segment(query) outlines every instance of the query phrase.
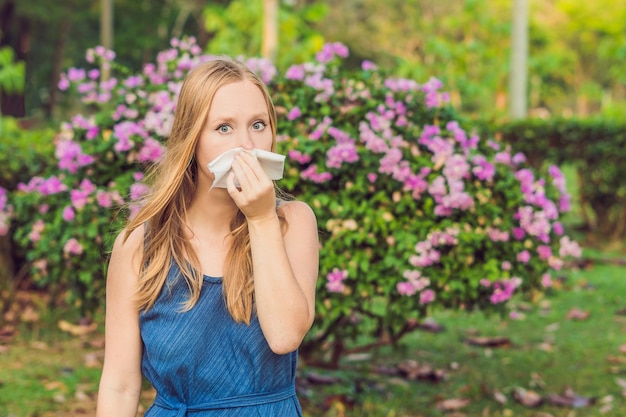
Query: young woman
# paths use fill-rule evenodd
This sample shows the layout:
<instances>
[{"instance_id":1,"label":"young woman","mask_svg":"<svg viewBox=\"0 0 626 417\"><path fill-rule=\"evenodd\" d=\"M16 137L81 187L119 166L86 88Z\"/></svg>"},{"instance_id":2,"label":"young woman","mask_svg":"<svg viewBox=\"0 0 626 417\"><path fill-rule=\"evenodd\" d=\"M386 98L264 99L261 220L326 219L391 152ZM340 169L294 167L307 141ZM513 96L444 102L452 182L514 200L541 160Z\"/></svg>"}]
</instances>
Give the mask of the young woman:
<instances>
[{"instance_id":1,"label":"young woman","mask_svg":"<svg viewBox=\"0 0 626 417\"><path fill-rule=\"evenodd\" d=\"M276 114L266 87L256 74L238 61L222 59L200 64L190 72L182 86L165 157L148 177L152 191L141 208L115 240L108 270L106 304L105 355L98 397L97 417L137 416L143 376L156 388L157 396L145 416L302 416L295 392L297 349L313 322L319 246L316 219L310 207L302 202L277 199L274 185L255 158L244 151L235 158L226 188L211 188L214 177L206 165L222 153L234 148L275 150Z\"/></svg>"}]
</instances>

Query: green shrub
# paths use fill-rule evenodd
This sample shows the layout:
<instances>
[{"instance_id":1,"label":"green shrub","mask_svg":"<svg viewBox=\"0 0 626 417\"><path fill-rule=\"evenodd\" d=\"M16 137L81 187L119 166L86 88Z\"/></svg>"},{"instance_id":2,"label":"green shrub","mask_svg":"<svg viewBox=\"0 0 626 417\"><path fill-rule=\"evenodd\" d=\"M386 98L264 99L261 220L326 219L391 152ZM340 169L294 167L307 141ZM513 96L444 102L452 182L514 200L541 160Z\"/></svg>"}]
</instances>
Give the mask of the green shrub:
<instances>
[{"instance_id":1,"label":"green shrub","mask_svg":"<svg viewBox=\"0 0 626 417\"><path fill-rule=\"evenodd\" d=\"M626 203L626 124L623 120L613 119L571 119L555 118L551 119L532 119L515 121L493 125L485 130L499 136L503 142L510 143L515 150L526 153L535 168L545 164L572 164L578 170L580 202L586 223L584 226L606 240L626 238L626 212L622 209Z\"/></svg>"},{"instance_id":2,"label":"green shrub","mask_svg":"<svg viewBox=\"0 0 626 417\"><path fill-rule=\"evenodd\" d=\"M524 163L524 157L495 141L481 140L458 122L440 82L434 78L421 85L412 80L390 78L369 61L358 71L348 71L342 63L349 51L342 44L326 44L313 62L292 66L282 75L268 62L254 58L247 61L268 83L279 112L279 151L288 155L285 177L278 185L310 204L317 215L322 241L315 324L301 348L304 360L323 360L336 365L342 355L358 344L396 343L423 318L431 307L478 309L506 312L506 303L514 293L532 294L550 285L550 274L562 268L564 259L580 253L580 248L564 235L558 217L567 207L564 179L557 166L550 167L547 179L539 177ZM96 67L103 61L110 65L114 54L99 47L87 52L91 70L72 68L61 80L60 87L76 89L93 114L75 116L62 130L56 144L57 166L44 178L34 178L10 195L18 228L14 238L27 253L39 283L70 290L73 302L89 311L103 299L104 279L103 254L109 249L111 232L123 219L112 215L113 202L132 204L144 190L141 172L162 155L161 141L167 136L181 79L195 63L206 59L192 40L172 40L172 48L159 54L156 65L147 65L141 74L130 74L118 68L121 79L100 80Z\"/></svg>"}]
</instances>

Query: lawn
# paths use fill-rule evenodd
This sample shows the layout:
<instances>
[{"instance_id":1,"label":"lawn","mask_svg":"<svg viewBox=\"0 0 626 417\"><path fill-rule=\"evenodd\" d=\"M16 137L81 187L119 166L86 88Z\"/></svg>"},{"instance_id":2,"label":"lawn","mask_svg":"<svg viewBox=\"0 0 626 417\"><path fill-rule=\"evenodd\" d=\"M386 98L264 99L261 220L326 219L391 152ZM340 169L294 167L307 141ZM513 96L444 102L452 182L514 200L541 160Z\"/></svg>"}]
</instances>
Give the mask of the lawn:
<instances>
[{"instance_id":1,"label":"lawn","mask_svg":"<svg viewBox=\"0 0 626 417\"><path fill-rule=\"evenodd\" d=\"M446 311L435 312L431 319L442 328L440 332L420 330L408 336L400 350L386 348L346 358L340 372L302 367L299 380L300 396L306 416L458 416L584 417L591 416L623 417L626 413L626 314L622 311L626 306L626 267L610 262L595 261L583 268L570 271L557 281L557 290L531 302L516 301L514 318ZM102 324L97 320L98 328L83 335L71 335L71 330L85 331L85 326L60 330L58 323L70 319L58 310L37 315L42 301L36 294L22 294L17 313L26 319L16 328L3 327L0 334L0 417L93 415L103 349ZM153 393L147 386L142 403L144 407L149 403ZM607 255L586 250L585 255L597 259ZM542 402L538 406L521 405L534 400ZM568 405L553 405L558 399Z\"/></svg>"}]
</instances>

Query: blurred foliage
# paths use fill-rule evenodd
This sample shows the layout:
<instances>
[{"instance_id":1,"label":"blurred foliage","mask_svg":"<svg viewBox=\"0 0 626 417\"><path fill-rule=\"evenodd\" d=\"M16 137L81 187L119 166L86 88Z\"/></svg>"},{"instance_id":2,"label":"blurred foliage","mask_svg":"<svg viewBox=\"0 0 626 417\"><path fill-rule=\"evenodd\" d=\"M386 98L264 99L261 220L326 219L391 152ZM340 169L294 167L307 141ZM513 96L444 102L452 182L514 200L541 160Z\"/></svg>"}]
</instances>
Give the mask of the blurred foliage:
<instances>
[{"instance_id":1,"label":"blurred foliage","mask_svg":"<svg viewBox=\"0 0 626 417\"><path fill-rule=\"evenodd\" d=\"M15 62L15 55L13 49L10 47L0 48L0 91L10 93L21 92L24 87L24 62Z\"/></svg>"},{"instance_id":2,"label":"blurred foliage","mask_svg":"<svg viewBox=\"0 0 626 417\"><path fill-rule=\"evenodd\" d=\"M233 0L227 6L213 3L206 6L204 12L206 28L215 35L207 47L207 52L218 55L243 56L260 56L263 25L263 0ZM312 29L312 25L321 22L326 16L330 7L323 4L315 3L299 8L295 8L285 4L281 5L278 18L279 22L279 38L278 53L276 65L280 68L284 68L294 63L299 63L310 59L324 45L324 36L319 32Z\"/></svg>"},{"instance_id":3,"label":"blurred foliage","mask_svg":"<svg viewBox=\"0 0 626 417\"><path fill-rule=\"evenodd\" d=\"M453 103L462 113L480 116L506 116L512 3L508 0L427 0L408 2L401 0L376 1L372 0L346 0L341 2L319 0L331 8L331 12L317 27L331 41L336 40L347 44L357 57L371 59L403 76L418 79L426 79L431 76L440 77L452 94ZM620 0L602 0L594 2L583 2L575 0L529 0L529 102L531 114L567 115L571 114L586 115L610 110L612 102L626 101L626 32L622 29L626 16L626 3Z\"/></svg>"},{"instance_id":4,"label":"blurred foliage","mask_svg":"<svg viewBox=\"0 0 626 417\"><path fill-rule=\"evenodd\" d=\"M353 51L349 63L355 68L364 58L376 62L398 76L416 79L440 78L451 92L453 105L464 114L497 117L506 117L511 17L511 2L507 0L422 0L418 1L390 0L383 2L375 0L282 0L280 4L278 68L305 61L325 42L340 41ZM622 114L626 92L626 33L622 28L626 17L626 3L621 0L600 0L592 2L573 0L529 0L529 102L532 115L555 115ZM190 0L168 0L140 1L114 0L114 46L118 62L137 70L175 37L186 35L196 36L200 46L210 53L232 55L259 56L262 28L262 0L217 0L209 2ZM68 0L61 2L42 0L15 0L17 26L30 30L26 64L26 114L33 115L50 100L55 86L52 77L56 67L66 68L82 60L84 51L99 44L99 0ZM53 64L60 57L62 65Z\"/></svg>"},{"instance_id":5,"label":"blurred foliage","mask_svg":"<svg viewBox=\"0 0 626 417\"><path fill-rule=\"evenodd\" d=\"M49 165L54 164L54 145L52 139L56 134L50 129L25 130L21 128L17 120L9 117L3 117L0 126L0 166L0 187L11 190L16 189L18 183L27 181L34 176L39 175L47 169Z\"/></svg>"}]
</instances>

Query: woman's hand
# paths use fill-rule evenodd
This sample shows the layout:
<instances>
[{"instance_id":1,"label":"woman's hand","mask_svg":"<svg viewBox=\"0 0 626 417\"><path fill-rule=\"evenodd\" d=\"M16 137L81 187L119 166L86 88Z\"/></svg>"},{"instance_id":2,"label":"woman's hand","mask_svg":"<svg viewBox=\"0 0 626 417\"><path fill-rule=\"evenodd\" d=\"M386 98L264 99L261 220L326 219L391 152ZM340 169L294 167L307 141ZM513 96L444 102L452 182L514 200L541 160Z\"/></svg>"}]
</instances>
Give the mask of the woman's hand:
<instances>
[{"instance_id":1,"label":"woman's hand","mask_svg":"<svg viewBox=\"0 0 626 417\"><path fill-rule=\"evenodd\" d=\"M227 189L231 197L249 221L264 220L276 217L276 199L274 185L272 181L263 170L258 160L246 152L242 152L233 159L232 167L233 173L228 176L227 181ZM235 177L239 183L239 188L235 184Z\"/></svg>"}]
</instances>

